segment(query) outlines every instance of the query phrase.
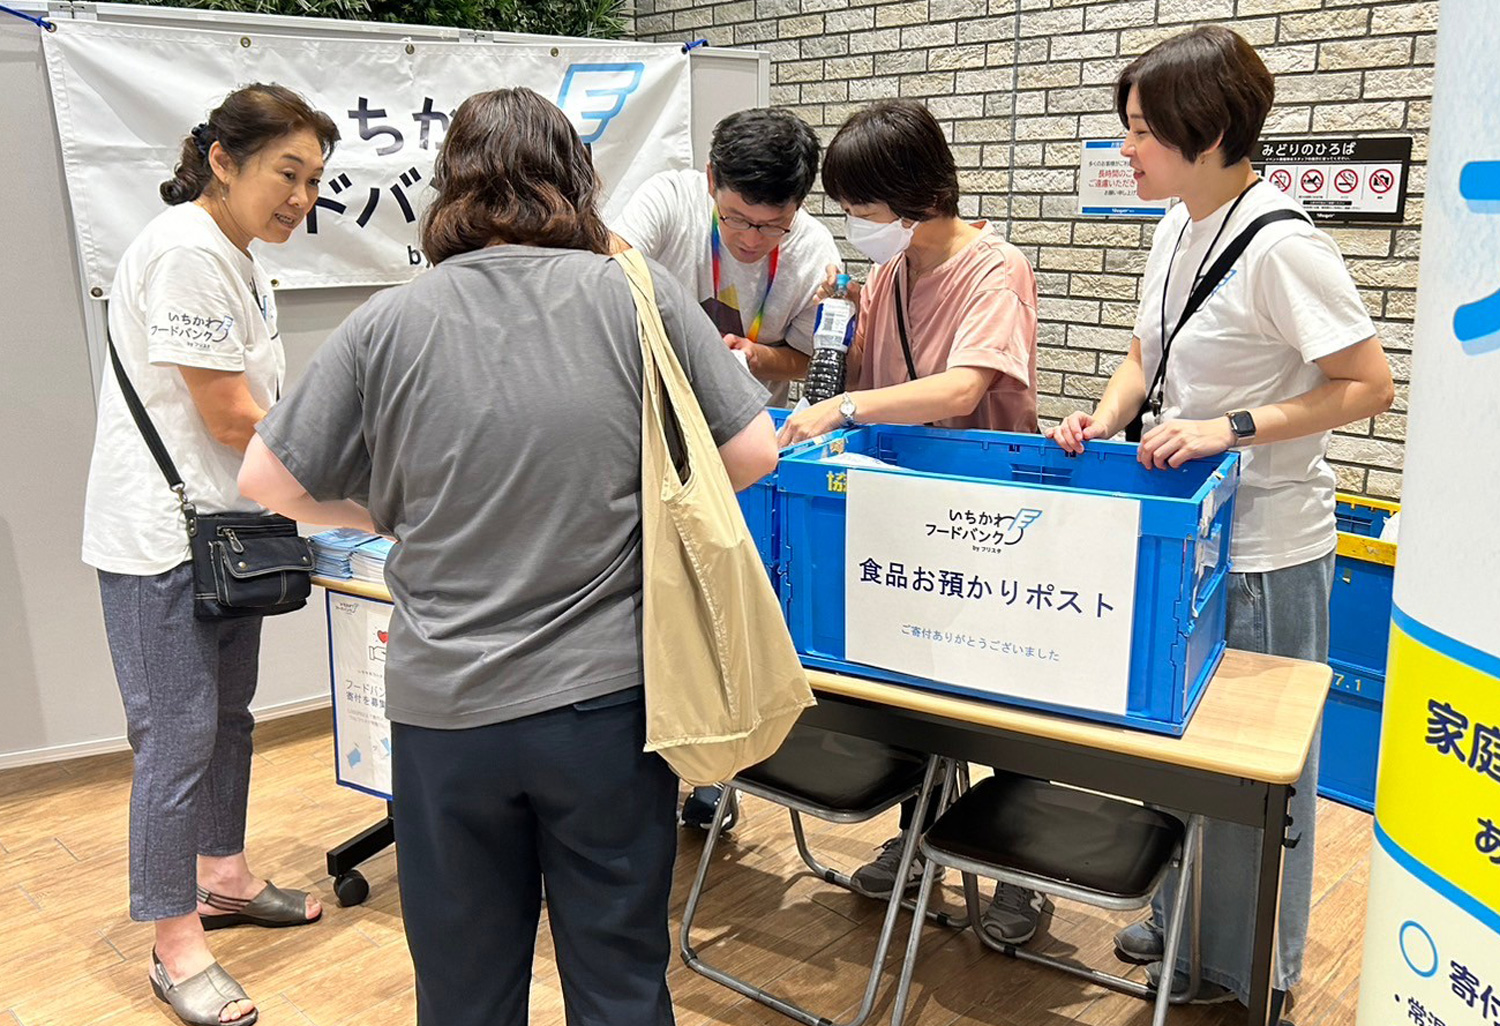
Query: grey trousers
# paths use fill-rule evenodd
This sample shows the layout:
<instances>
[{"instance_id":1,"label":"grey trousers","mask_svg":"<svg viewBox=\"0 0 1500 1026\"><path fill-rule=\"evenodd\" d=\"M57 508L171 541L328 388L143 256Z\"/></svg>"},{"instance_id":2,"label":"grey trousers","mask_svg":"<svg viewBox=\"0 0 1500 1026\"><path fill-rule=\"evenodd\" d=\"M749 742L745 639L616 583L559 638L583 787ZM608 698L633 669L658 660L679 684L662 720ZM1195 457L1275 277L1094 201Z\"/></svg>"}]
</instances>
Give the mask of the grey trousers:
<instances>
[{"instance_id":1,"label":"grey trousers","mask_svg":"<svg viewBox=\"0 0 1500 1026\"><path fill-rule=\"evenodd\" d=\"M1321 662L1327 661L1329 638L1329 606L1336 554L1303 564L1263 573L1230 574L1226 640L1232 648ZM1242 1002L1247 1001L1261 829L1207 819L1203 831L1201 948L1204 977L1236 992ZM1288 809L1292 822L1288 836L1301 838L1296 847L1283 849L1283 869L1274 988L1286 991L1300 981L1310 916L1314 858L1320 725ZM1164 923L1163 904L1172 892L1171 877L1152 905L1157 925ZM1188 963L1184 954L1178 966L1186 974Z\"/></svg>"},{"instance_id":2,"label":"grey trousers","mask_svg":"<svg viewBox=\"0 0 1500 1026\"><path fill-rule=\"evenodd\" d=\"M196 856L226 856L243 852L253 724L248 707L256 688L262 617L202 622L193 617L191 565L185 564L158 576L139 576L99 572L105 627L125 711L134 764L130 809L130 916L139 922L189 915L196 907Z\"/></svg>"}]
</instances>

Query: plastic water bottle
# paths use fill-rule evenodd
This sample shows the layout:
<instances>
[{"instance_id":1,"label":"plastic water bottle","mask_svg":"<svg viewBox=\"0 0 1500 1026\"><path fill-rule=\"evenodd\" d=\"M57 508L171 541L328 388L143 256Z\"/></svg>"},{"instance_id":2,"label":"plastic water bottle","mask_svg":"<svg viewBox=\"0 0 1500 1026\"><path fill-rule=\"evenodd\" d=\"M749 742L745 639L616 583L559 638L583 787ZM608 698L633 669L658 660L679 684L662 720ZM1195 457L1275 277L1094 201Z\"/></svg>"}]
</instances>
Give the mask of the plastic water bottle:
<instances>
[{"instance_id":1,"label":"plastic water bottle","mask_svg":"<svg viewBox=\"0 0 1500 1026\"><path fill-rule=\"evenodd\" d=\"M819 402L840 394L845 390L845 370L847 353L855 335L856 306L847 296L850 275L838 274L832 293L819 304L814 330L814 347L804 388L804 394L811 403Z\"/></svg>"}]
</instances>

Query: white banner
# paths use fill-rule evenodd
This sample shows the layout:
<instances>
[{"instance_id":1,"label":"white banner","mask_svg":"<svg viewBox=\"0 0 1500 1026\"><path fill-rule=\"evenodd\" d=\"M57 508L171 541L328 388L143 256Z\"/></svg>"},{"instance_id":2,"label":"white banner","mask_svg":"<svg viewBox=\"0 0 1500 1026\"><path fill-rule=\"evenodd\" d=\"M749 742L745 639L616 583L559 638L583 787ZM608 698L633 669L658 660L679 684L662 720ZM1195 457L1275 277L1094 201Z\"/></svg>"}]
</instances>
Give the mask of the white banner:
<instances>
[{"instance_id":1,"label":"white banner","mask_svg":"<svg viewBox=\"0 0 1500 1026\"><path fill-rule=\"evenodd\" d=\"M1127 710L1140 507L1136 500L850 469L847 478L846 577L846 659L995 695L1119 715Z\"/></svg>"},{"instance_id":2,"label":"white banner","mask_svg":"<svg viewBox=\"0 0 1500 1026\"><path fill-rule=\"evenodd\" d=\"M258 81L286 84L333 118L343 137L327 167L317 208L289 243L255 250L281 288L396 284L410 279L424 263L417 231L437 150L454 109L476 91L523 85L558 103L590 146L606 189L606 217L651 173L691 165L689 61L676 44L597 43L534 45L504 43L326 39L59 20L57 32L43 34L62 154L88 289L108 294L119 257L145 224L162 209L157 186L172 174L185 134L237 86Z\"/></svg>"},{"instance_id":3,"label":"white banner","mask_svg":"<svg viewBox=\"0 0 1500 1026\"><path fill-rule=\"evenodd\" d=\"M331 659L337 782L386 798L391 796L391 732L385 709L385 669L389 623L393 607L390 603L333 593L328 596L329 641Z\"/></svg>"}]
</instances>

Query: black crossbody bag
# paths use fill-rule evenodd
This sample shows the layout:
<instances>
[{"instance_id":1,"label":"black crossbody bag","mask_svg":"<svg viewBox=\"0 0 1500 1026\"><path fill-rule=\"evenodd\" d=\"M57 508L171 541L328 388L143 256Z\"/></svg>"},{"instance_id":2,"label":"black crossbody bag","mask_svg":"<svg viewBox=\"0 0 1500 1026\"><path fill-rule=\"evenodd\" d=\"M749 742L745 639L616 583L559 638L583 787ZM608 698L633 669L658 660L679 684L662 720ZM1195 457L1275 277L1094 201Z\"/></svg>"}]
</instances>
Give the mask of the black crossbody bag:
<instances>
[{"instance_id":1,"label":"black crossbody bag","mask_svg":"<svg viewBox=\"0 0 1500 1026\"><path fill-rule=\"evenodd\" d=\"M199 514L187 497L183 481L122 366L113 343L106 330L111 363L124 398L142 436L178 502L184 516L191 554L195 619L212 620L281 614L303 608L311 591L312 552L309 543L298 534L296 521L274 513L235 513Z\"/></svg>"},{"instance_id":2,"label":"black crossbody bag","mask_svg":"<svg viewBox=\"0 0 1500 1026\"><path fill-rule=\"evenodd\" d=\"M1126 441L1140 442L1143 431L1143 418L1148 409L1158 418L1162 407L1167 363L1173 341L1189 319L1215 291L1253 238L1263 228L1270 224L1285 220L1303 220L1312 223L1306 214L1290 209L1279 209L1261 215L1253 220L1233 239L1191 291L1178 322L1169 336L1163 339L1161 359L1140 408L1125 429Z\"/></svg>"}]
</instances>

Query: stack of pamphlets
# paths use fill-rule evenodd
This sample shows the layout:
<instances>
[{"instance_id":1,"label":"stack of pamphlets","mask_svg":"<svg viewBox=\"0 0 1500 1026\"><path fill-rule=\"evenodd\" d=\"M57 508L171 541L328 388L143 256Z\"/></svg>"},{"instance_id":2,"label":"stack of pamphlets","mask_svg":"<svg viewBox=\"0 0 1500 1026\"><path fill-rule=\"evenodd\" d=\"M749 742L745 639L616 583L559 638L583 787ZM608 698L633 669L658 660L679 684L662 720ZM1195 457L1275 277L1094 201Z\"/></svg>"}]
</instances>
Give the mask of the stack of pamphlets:
<instances>
[{"instance_id":1,"label":"stack of pamphlets","mask_svg":"<svg viewBox=\"0 0 1500 1026\"><path fill-rule=\"evenodd\" d=\"M377 535L351 528L339 528L314 535L309 538L315 557L315 574L327 578L347 580L353 577L351 562L352 554L361 546L377 539Z\"/></svg>"},{"instance_id":2,"label":"stack of pamphlets","mask_svg":"<svg viewBox=\"0 0 1500 1026\"><path fill-rule=\"evenodd\" d=\"M386 561L395 542L383 537L376 536L354 550L351 555L350 562L353 579L370 583L385 584L384 572Z\"/></svg>"}]
</instances>

